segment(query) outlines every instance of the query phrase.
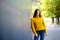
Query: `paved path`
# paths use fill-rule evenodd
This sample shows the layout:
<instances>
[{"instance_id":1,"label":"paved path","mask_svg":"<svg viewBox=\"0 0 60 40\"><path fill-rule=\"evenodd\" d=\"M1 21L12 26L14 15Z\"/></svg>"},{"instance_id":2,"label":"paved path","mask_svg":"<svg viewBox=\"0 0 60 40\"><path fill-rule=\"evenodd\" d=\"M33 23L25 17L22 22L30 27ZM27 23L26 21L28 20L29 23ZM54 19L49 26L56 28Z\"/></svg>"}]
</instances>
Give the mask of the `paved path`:
<instances>
[{"instance_id":1,"label":"paved path","mask_svg":"<svg viewBox=\"0 0 60 40\"><path fill-rule=\"evenodd\" d=\"M47 25L48 32L48 36L45 36L45 40L60 40L60 26L51 25Z\"/></svg>"}]
</instances>

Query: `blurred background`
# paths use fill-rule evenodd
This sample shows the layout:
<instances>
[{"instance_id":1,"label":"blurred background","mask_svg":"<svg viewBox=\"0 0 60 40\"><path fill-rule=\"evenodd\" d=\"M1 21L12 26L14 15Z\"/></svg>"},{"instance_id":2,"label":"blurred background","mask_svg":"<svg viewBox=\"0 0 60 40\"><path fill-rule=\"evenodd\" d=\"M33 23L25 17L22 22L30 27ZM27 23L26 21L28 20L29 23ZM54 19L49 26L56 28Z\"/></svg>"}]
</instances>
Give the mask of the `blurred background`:
<instances>
[{"instance_id":1,"label":"blurred background","mask_svg":"<svg viewBox=\"0 0 60 40\"><path fill-rule=\"evenodd\" d=\"M1 19L0 17L0 24L1 22L0 27L0 40L32 40L32 34L30 26L30 20L31 6L31 0L1 0L0 3L1 3L0 8L1 8L0 13L1 11L0 15Z\"/></svg>"},{"instance_id":2,"label":"blurred background","mask_svg":"<svg viewBox=\"0 0 60 40\"><path fill-rule=\"evenodd\" d=\"M34 35L33 34L31 29L31 25L30 20L32 17L34 13L34 10L38 8L39 10L40 8L41 14L42 16L46 25L46 27L48 31L48 36L45 36L45 40L60 40L60 0L1 0L0 3L0 40L33 40Z\"/></svg>"}]
</instances>

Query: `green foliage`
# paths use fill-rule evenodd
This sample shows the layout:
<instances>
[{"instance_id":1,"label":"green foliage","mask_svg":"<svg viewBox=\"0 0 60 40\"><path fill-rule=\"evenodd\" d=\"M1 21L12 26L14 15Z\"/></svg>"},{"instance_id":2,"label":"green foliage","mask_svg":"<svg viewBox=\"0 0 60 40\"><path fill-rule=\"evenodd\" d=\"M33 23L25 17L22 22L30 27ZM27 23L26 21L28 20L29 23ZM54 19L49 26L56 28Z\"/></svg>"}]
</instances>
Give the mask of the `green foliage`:
<instances>
[{"instance_id":1,"label":"green foliage","mask_svg":"<svg viewBox=\"0 0 60 40\"><path fill-rule=\"evenodd\" d=\"M56 17L56 16L60 16L59 14L60 14L60 9L59 8L60 8L60 0L40 0L41 3L40 3L40 8L42 12L42 15L44 15L45 17ZM57 10L56 10L57 9ZM59 9L59 10L58 9Z\"/></svg>"}]
</instances>

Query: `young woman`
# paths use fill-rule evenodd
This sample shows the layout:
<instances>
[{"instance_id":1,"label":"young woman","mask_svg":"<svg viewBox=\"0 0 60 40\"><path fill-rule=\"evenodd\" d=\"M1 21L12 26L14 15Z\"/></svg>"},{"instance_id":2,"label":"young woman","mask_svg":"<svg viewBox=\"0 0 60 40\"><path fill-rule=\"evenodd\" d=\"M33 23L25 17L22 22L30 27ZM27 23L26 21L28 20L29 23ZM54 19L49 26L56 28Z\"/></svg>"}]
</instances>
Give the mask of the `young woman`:
<instances>
[{"instance_id":1,"label":"young woman","mask_svg":"<svg viewBox=\"0 0 60 40\"><path fill-rule=\"evenodd\" d=\"M39 36L40 38L40 40L44 40L44 35L46 34L47 36L47 32L46 27L44 23L43 19L41 15L41 13L39 9L36 9L32 18L31 19L31 27L34 34L34 40L38 40Z\"/></svg>"}]
</instances>

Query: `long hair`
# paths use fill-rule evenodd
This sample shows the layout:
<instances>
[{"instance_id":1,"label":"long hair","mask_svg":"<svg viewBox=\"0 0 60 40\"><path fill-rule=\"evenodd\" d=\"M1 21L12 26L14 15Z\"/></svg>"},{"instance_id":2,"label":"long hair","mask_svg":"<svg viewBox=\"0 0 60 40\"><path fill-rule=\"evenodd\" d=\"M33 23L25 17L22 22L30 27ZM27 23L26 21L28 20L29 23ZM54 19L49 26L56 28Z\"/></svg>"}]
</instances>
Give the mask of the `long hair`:
<instances>
[{"instance_id":1,"label":"long hair","mask_svg":"<svg viewBox=\"0 0 60 40\"><path fill-rule=\"evenodd\" d=\"M37 15L37 11L41 11L39 9L36 9L34 12L33 18L34 17L38 16ZM41 12L39 13L39 17L41 17Z\"/></svg>"}]
</instances>

